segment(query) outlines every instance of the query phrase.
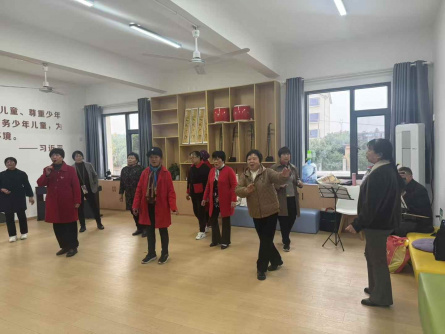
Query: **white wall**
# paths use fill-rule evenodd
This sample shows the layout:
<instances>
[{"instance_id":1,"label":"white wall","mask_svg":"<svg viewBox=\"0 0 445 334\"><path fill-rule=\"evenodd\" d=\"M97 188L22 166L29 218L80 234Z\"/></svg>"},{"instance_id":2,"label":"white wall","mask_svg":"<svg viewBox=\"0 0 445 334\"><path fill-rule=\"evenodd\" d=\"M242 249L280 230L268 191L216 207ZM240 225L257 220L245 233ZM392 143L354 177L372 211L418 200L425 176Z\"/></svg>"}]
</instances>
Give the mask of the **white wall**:
<instances>
[{"instance_id":1,"label":"white wall","mask_svg":"<svg viewBox=\"0 0 445 334\"><path fill-rule=\"evenodd\" d=\"M78 149L85 152L85 136L83 107L85 103L85 88L61 82L50 82L66 94L64 96L43 93L37 90L0 88L0 106L6 106L10 113L10 107L17 107L19 116L0 114L0 134L2 138L4 132L9 132L15 140L7 141L0 138L0 162L2 167L4 159L9 156L15 157L18 162L17 167L28 174L31 186L35 188L37 179L42 173L43 168L51 163L49 156L48 145L62 145L66 153L65 161L72 165L71 153ZM0 84L36 87L40 87L42 82L40 77L29 76L7 71L0 71ZM42 118L29 116L29 109L43 110L53 112L60 112L60 118ZM22 121L37 121L40 128L40 122L45 121L49 129L34 129L22 127ZM32 206L28 205L27 216L37 216L36 205ZM1 126L4 119L9 120L11 124L9 128ZM56 130L56 122L62 123L62 130ZM21 125L13 128L14 120L20 121ZM46 152L40 150L40 145L46 145ZM23 147L36 149L18 149Z\"/></svg>"},{"instance_id":2,"label":"white wall","mask_svg":"<svg viewBox=\"0 0 445 334\"><path fill-rule=\"evenodd\" d=\"M445 90L445 65L444 61L445 55L445 3L443 3L438 13L438 17L436 23L434 47L434 93L433 105L435 117L435 178L434 187L435 197L433 214L439 214L439 208L445 209L445 180L442 176L443 168L445 164L445 134L443 130L445 126L445 96L443 93ZM439 223L435 218L435 224Z\"/></svg>"},{"instance_id":3,"label":"white wall","mask_svg":"<svg viewBox=\"0 0 445 334\"><path fill-rule=\"evenodd\" d=\"M410 61L421 59L431 61L433 56L433 29L428 29L413 31L400 34L387 34L368 38L326 43L321 45L284 52L280 55L280 74L285 78L300 76L308 79L354 73L391 69L395 63Z\"/></svg>"},{"instance_id":4,"label":"white wall","mask_svg":"<svg viewBox=\"0 0 445 334\"><path fill-rule=\"evenodd\" d=\"M93 85L86 88L86 105L96 104L104 107L103 114L108 114L132 111L137 111L137 99L145 97L149 98L158 95L160 95L151 91L137 88L116 83L104 83L106 84Z\"/></svg>"}]
</instances>

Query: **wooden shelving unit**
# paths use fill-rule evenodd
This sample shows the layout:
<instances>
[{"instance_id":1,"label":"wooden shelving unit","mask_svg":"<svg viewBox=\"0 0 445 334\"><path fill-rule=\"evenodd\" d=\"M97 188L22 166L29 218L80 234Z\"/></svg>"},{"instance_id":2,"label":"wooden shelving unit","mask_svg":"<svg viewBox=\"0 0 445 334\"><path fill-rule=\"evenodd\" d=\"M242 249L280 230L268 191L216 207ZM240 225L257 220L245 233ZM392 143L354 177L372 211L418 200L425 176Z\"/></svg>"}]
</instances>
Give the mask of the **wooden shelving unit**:
<instances>
[{"instance_id":1,"label":"wooden shelving unit","mask_svg":"<svg viewBox=\"0 0 445 334\"><path fill-rule=\"evenodd\" d=\"M190 152L206 149L210 154L214 151L219 150L225 151L228 160L232 153L233 145L233 156L236 157L236 162L225 162L238 173L242 173L246 165L245 156L251 148L258 148L266 158L267 154L267 128L271 122L271 150L269 154L275 158L280 145L280 135L276 129L280 129L280 86L278 82L272 81L263 83L173 95L155 97L151 98L152 112L152 125L153 145L160 147L164 153L164 165L168 168L173 163L178 163L181 172L180 180L185 182L190 166L188 159ZM185 110L191 108L202 108L206 108L208 127L208 142L196 144L182 144L182 139ZM233 121L233 106L242 104L251 106L251 120L237 122ZM230 122L214 123L213 111L214 107L228 107L230 111ZM264 162L267 167L275 162ZM233 141L233 132L235 128L236 138ZM253 140L250 136L253 130Z\"/></svg>"}]
</instances>

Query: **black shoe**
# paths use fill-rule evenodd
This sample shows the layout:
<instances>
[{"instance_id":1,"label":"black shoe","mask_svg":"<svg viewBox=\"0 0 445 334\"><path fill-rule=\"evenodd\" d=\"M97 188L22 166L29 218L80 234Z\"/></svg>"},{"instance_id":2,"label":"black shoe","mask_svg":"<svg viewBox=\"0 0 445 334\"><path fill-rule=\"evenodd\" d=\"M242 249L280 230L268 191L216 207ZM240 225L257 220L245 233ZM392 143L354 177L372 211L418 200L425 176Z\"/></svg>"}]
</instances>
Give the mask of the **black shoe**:
<instances>
[{"instance_id":1,"label":"black shoe","mask_svg":"<svg viewBox=\"0 0 445 334\"><path fill-rule=\"evenodd\" d=\"M142 264L146 264L153 261L157 259L157 256L156 255L152 255L148 254L141 262Z\"/></svg>"},{"instance_id":2,"label":"black shoe","mask_svg":"<svg viewBox=\"0 0 445 334\"><path fill-rule=\"evenodd\" d=\"M220 244L218 243L214 243L213 241L210 245L210 247L214 247L218 245Z\"/></svg>"},{"instance_id":3,"label":"black shoe","mask_svg":"<svg viewBox=\"0 0 445 334\"><path fill-rule=\"evenodd\" d=\"M370 291L369 288L364 288L364 292L369 295L370 295Z\"/></svg>"},{"instance_id":4,"label":"black shoe","mask_svg":"<svg viewBox=\"0 0 445 334\"><path fill-rule=\"evenodd\" d=\"M368 298L366 299L361 300L361 304L366 306L377 307L388 307L391 305L380 305L373 302Z\"/></svg>"},{"instance_id":5,"label":"black shoe","mask_svg":"<svg viewBox=\"0 0 445 334\"><path fill-rule=\"evenodd\" d=\"M160 260L159 258L158 264L164 264L168 261L169 257L169 254L163 254L162 256L161 254Z\"/></svg>"},{"instance_id":6,"label":"black shoe","mask_svg":"<svg viewBox=\"0 0 445 334\"><path fill-rule=\"evenodd\" d=\"M81 225L80 229L79 230L80 233L82 233L86 231L86 226L85 225Z\"/></svg>"},{"instance_id":7,"label":"black shoe","mask_svg":"<svg viewBox=\"0 0 445 334\"><path fill-rule=\"evenodd\" d=\"M290 250L290 245L285 245L287 244L283 245L283 251L285 252L289 252Z\"/></svg>"},{"instance_id":8,"label":"black shoe","mask_svg":"<svg viewBox=\"0 0 445 334\"><path fill-rule=\"evenodd\" d=\"M78 253L77 248L73 248L73 249L68 250L67 254L66 252L66 257L71 257Z\"/></svg>"},{"instance_id":9,"label":"black shoe","mask_svg":"<svg viewBox=\"0 0 445 334\"><path fill-rule=\"evenodd\" d=\"M102 223L98 223L100 224L97 224L97 228L100 230L104 230L104 225L103 227Z\"/></svg>"},{"instance_id":10,"label":"black shoe","mask_svg":"<svg viewBox=\"0 0 445 334\"><path fill-rule=\"evenodd\" d=\"M62 255L68 252L68 249L60 249L56 254L57 256Z\"/></svg>"},{"instance_id":11,"label":"black shoe","mask_svg":"<svg viewBox=\"0 0 445 334\"><path fill-rule=\"evenodd\" d=\"M266 278L266 274L265 272L257 271L257 279L260 280L265 280Z\"/></svg>"},{"instance_id":12,"label":"black shoe","mask_svg":"<svg viewBox=\"0 0 445 334\"><path fill-rule=\"evenodd\" d=\"M281 264L275 265L271 265L266 269L269 271L275 271L284 264L283 263L282 261Z\"/></svg>"},{"instance_id":13,"label":"black shoe","mask_svg":"<svg viewBox=\"0 0 445 334\"><path fill-rule=\"evenodd\" d=\"M222 244L221 247L222 250L227 249L229 246L229 244Z\"/></svg>"},{"instance_id":14,"label":"black shoe","mask_svg":"<svg viewBox=\"0 0 445 334\"><path fill-rule=\"evenodd\" d=\"M143 231L141 230L137 230L131 234L134 236L136 236L143 233Z\"/></svg>"},{"instance_id":15,"label":"black shoe","mask_svg":"<svg viewBox=\"0 0 445 334\"><path fill-rule=\"evenodd\" d=\"M145 238L147 237L147 232L145 229L142 233L142 236L140 237Z\"/></svg>"}]
</instances>

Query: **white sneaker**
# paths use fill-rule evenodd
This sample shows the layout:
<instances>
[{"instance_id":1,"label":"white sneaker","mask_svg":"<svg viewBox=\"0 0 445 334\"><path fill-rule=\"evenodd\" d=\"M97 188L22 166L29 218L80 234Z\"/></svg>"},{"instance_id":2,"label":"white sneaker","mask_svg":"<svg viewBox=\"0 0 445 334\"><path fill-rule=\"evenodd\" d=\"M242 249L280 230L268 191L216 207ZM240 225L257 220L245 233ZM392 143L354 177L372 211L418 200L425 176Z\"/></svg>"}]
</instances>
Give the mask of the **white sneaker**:
<instances>
[{"instance_id":1,"label":"white sneaker","mask_svg":"<svg viewBox=\"0 0 445 334\"><path fill-rule=\"evenodd\" d=\"M206 237L206 233L204 232L199 232L196 237L196 240L200 240Z\"/></svg>"},{"instance_id":2,"label":"white sneaker","mask_svg":"<svg viewBox=\"0 0 445 334\"><path fill-rule=\"evenodd\" d=\"M22 240L28 239L27 238L27 233L23 234L22 234L20 238Z\"/></svg>"},{"instance_id":3,"label":"white sneaker","mask_svg":"<svg viewBox=\"0 0 445 334\"><path fill-rule=\"evenodd\" d=\"M207 226L205 228L205 233L206 233L210 232L210 228L211 227Z\"/></svg>"},{"instance_id":4,"label":"white sneaker","mask_svg":"<svg viewBox=\"0 0 445 334\"><path fill-rule=\"evenodd\" d=\"M9 241L10 243L18 241L17 240L17 236L11 236L13 237L9 237Z\"/></svg>"}]
</instances>

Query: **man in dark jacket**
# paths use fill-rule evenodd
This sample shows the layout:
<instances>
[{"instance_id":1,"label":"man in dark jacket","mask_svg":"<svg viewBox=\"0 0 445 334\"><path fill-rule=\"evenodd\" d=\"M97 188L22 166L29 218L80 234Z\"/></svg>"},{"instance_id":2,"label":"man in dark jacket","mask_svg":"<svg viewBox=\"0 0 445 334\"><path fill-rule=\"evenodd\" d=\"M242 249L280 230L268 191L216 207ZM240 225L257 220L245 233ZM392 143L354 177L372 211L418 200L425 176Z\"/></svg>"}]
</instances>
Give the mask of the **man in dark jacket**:
<instances>
[{"instance_id":1,"label":"man in dark jacket","mask_svg":"<svg viewBox=\"0 0 445 334\"><path fill-rule=\"evenodd\" d=\"M402 215L402 220L400 226L396 229L395 234L404 238L409 232L430 233L434 232L432 211L428 193L425 187L413 179L413 174L411 169L407 167L399 167L399 173L406 183L405 191L403 195L403 199L407 207L407 213Z\"/></svg>"}]
</instances>

